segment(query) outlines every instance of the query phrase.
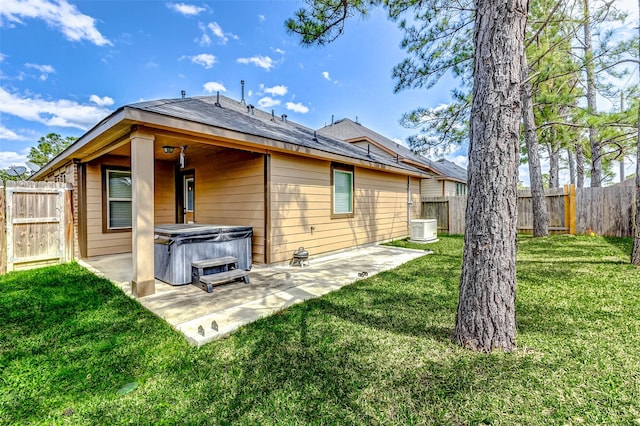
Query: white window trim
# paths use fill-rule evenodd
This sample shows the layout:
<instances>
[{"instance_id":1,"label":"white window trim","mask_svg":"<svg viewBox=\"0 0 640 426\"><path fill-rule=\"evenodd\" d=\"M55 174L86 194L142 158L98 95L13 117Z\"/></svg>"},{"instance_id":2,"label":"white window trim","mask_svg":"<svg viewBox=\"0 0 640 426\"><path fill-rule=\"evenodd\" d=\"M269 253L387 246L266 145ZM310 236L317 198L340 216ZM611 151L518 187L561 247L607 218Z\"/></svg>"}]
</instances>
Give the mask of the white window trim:
<instances>
[{"instance_id":1,"label":"white window trim","mask_svg":"<svg viewBox=\"0 0 640 426\"><path fill-rule=\"evenodd\" d=\"M106 204L107 218L106 225L107 229L112 230L125 230L132 229L132 226L122 227L115 227L111 226L111 201L126 201L133 202L133 197L127 198L117 197L111 198L109 192L110 173L121 173L128 174L131 180L131 171L114 169L106 169L105 173L106 185Z\"/></svg>"},{"instance_id":2,"label":"white window trim","mask_svg":"<svg viewBox=\"0 0 640 426\"><path fill-rule=\"evenodd\" d=\"M333 165L332 168L332 197L331 216L336 219L343 218L350 218L354 217L355 203L355 174L352 168L347 166ZM335 184L336 176L336 172L348 174L351 176L351 197L350 212L336 212L336 186Z\"/></svg>"}]
</instances>

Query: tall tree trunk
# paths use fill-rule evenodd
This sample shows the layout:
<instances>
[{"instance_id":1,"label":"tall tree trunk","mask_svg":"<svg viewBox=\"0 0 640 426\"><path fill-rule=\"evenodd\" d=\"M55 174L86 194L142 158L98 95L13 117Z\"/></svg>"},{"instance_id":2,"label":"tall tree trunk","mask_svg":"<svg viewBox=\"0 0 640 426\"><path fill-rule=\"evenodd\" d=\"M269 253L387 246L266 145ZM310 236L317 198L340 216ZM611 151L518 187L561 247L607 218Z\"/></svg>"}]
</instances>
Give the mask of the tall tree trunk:
<instances>
[{"instance_id":1,"label":"tall tree trunk","mask_svg":"<svg viewBox=\"0 0 640 426\"><path fill-rule=\"evenodd\" d=\"M597 109L596 98L595 75L595 65L593 59L593 53L590 26L590 21L589 0L583 0L584 24L584 56L587 85L587 106L588 120L596 113ZM602 157L601 148L599 143L595 126L591 123L588 127L591 153L591 187L602 187Z\"/></svg>"},{"instance_id":2,"label":"tall tree trunk","mask_svg":"<svg viewBox=\"0 0 640 426\"><path fill-rule=\"evenodd\" d=\"M459 301L456 319L455 340L463 346L478 351L489 352L495 349L510 351L514 349L516 333L515 310L516 283L517 177L521 107L520 92L525 29L528 10L528 0L475 0L474 54L474 81L470 128L469 165L469 192L466 213L465 239Z\"/></svg>"},{"instance_id":3,"label":"tall tree trunk","mask_svg":"<svg viewBox=\"0 0 640 426\"><path fill-rule=\"evenodd\" d=\"M584 188L584 155L582 146L579 142L575 145L576 153L576 164L577 180L576 184L578 188Z\"/></svg>"},{"instance_id":4,"label":"tall tree trunk","mask_svg":"<svg viewBox=\"0 0 640 426\"><path fill-rule=\"evenodd\" d=\"M559 188L559 176L560 156L559 147L553 142L549 144L549 158L550 166L549 173L550 177L549 182L549 188Z\"/></svg>"},{"instance_id":5,"label":"tall tree trunk","mask_svg":"<svg viewBox=\"0 0 640 426\"><path fill-rule=\"evenodd\" d=\"M637 136L637 147L636 170L636 176L635 180L636 186L636 206L634 229L634 236L631 260L632 264L640 266L640 190L640 102L637 103L638 111ZM640 40L640 0L638 0L639 21L638 30ZM638 50L639 72L640 77L640 44Z\"/></svg>"},{"instance_id":6,"label":"tall tree trunk","mask_svg":"<svg viewBox=\"0 0 640 426\"><path fill-rule=\"evenodd\" d=\"M576 167L575 163L574 154L570 147L567 148L567 153L568 163L570 175L570 184L575 185L576 183Z\"/></svg>"},{"instance_id":7,"label":"tall tree trunk","mask_svg":"<svg viewBox=\"0 0 640 426\"><path fill-rule=\"evenodd\" d=\"M548 216L543 185L539 154L539 148L533 108L531 83L528 81L529 73L529 69L525 55L523 59L522 88L521 99L522 97L522 113L523 119L524 135L528 156L530 183L532 199L533 221L533 236L536 237L548 236Z\"/></svg>"},{"instance_id":8,"label":"tall tree trunk","mask_svg":"<svg viewBox=\"0 0 640 426\"><path fill-rule=\"evenodd\" d=\"M634 224L634 238L631 259L631 263L640 267L640 102L638 102L638 111L637 146L636 171L635 183L636 185L636 196ZM640 48L639 50L639 62L640 60ZM640 0L639 1L639 11L640 9Z\"/></svg>"}]
</instances>

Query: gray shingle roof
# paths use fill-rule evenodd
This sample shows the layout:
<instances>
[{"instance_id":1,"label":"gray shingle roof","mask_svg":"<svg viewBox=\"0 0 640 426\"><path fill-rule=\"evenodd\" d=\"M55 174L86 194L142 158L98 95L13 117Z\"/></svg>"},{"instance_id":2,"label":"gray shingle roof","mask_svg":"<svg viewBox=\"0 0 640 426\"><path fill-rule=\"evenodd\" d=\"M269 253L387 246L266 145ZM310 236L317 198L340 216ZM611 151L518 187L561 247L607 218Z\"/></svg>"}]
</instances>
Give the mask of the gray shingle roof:
<instances>
[{"instance_id":1,"label":"gray shingle roof","mask_svg":"<svg viewBox=\"0 0 640 426\"><path fill-rule=\"evenodd\" d=\"M466 182L467 178L467 170L445 159L434 161L415 153L408 148L366 127L361 124L345 118L337 121L318 130L318 133L344 140L348 140L365 137L373 140L404 158L423 164L444 176L459 181Z\"/></svg>"},{"instance_id":2,"label":"gray shingle roof","mask_svg":"<svg viewBox=\"0 0 640 426\"><path fill-rule=\"evenodd\" d=\"M266 112L224 96L219 97L219 106L215 105L218 99L215 95L214 96L194 97L145 101L127 105L123 108L128 108L146 111L230 130L315 149L334 154L340 155L354 159L367 161L395 167L415 172L420 170L389 158L373 154L368 154L362 149L330 135L326 135L277 115Z\"/></svg>"}]
</instances>

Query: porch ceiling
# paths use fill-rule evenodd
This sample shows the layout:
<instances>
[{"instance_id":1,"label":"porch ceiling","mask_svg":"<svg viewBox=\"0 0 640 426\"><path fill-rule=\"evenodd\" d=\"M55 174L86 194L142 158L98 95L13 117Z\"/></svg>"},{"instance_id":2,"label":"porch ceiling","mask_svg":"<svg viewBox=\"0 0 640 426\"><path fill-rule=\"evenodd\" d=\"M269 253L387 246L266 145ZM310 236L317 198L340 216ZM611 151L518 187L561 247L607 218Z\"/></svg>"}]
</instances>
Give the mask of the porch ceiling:
<instances>
[{"instance_id":1,"label":"porch ceiling","mask_svg":"<svg viewBox=\"0 0 640 426\"><path fill-rule=\"evenodd\" d=\"M183 145L187 146L185 153L188 156L198 157L202 155L208 155L218 153L229 148L213 145L214 144L194 143L193 141L183 142L177 141L173 139L169 140L166 138L158 138L154 144L154 158L164 160L177 160L180 152L179 146ZM108 153L111 155L130 157L130 143L126 144L118 147ZM162 146L171 146L175 147L173 153L165 153Z\"/></svg>"}]
</instances>

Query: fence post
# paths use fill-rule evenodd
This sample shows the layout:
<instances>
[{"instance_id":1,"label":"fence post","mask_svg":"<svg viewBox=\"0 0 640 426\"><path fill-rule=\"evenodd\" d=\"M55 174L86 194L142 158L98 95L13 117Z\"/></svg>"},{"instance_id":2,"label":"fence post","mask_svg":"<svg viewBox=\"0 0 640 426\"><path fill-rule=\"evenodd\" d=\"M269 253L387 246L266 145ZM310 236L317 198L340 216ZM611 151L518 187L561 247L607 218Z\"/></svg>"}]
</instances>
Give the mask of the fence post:
<instances>
[{"instance_id":1,"label":"fence post","mask_svg":"<svg viewBox=\"0 0 640 426\"><path fill-rule=\"evenodd\" d=\"M6 273L6 254L7 256L6 247L6 240L5 242L6 234L5 209L5 190L0 180L0 275Z\"/></svg>"},{"instance_id":2,"label":"fence post","mask_svg":"<svg viewBox=\"0 0 640 426\"><path fill-rule=\"evenodd\" d=\"M570 184L568 185L564 185L564 192L565 222L565 226L569 228L569 234L576 235L576 189L574 184Z\"/></svg>"}]
</instances>

